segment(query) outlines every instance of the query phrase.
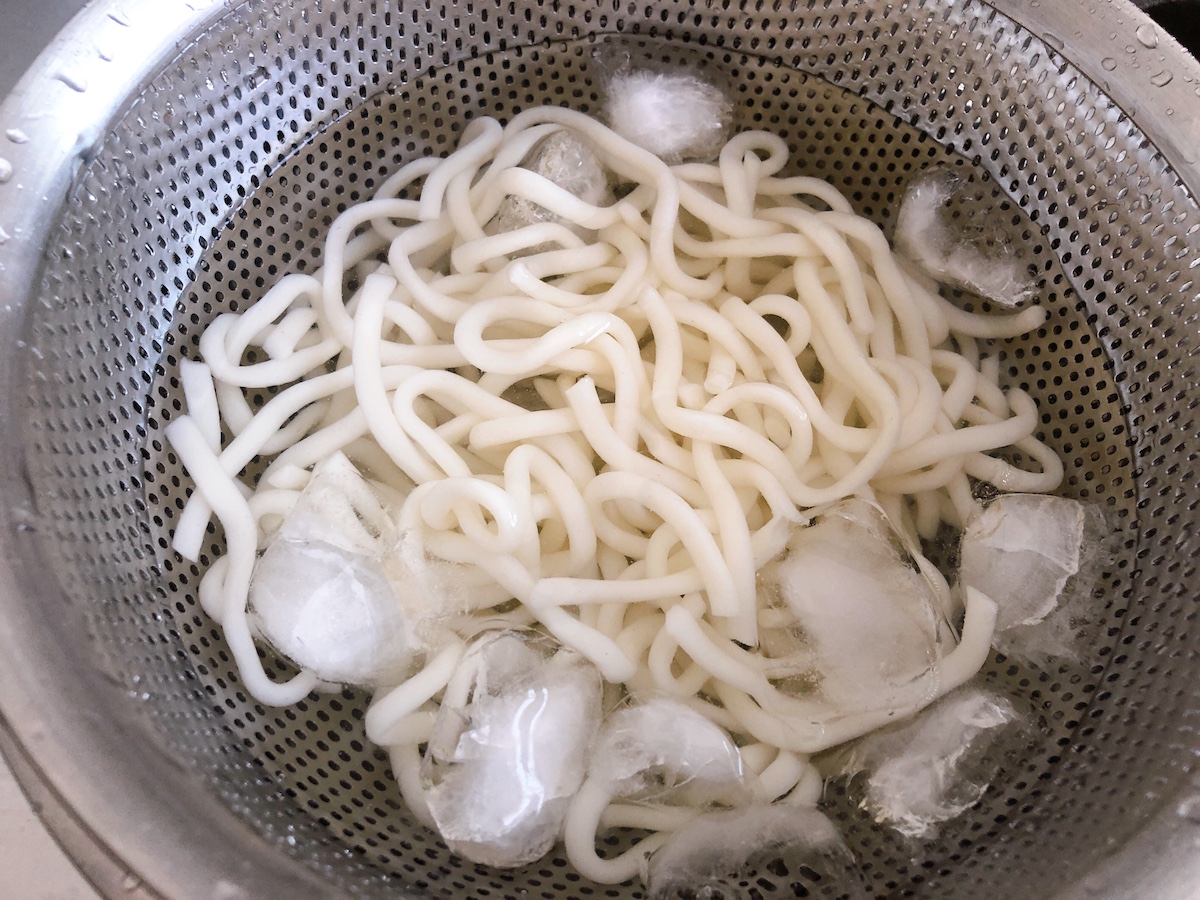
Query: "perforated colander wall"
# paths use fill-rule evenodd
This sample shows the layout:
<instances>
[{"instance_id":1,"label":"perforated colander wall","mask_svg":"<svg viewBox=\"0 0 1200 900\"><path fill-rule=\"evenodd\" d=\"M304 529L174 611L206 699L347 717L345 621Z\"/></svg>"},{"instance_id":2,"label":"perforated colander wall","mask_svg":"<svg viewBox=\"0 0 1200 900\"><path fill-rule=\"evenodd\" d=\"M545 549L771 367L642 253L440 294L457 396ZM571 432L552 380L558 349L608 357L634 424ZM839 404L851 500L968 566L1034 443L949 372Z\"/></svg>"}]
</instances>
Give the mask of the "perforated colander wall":
<instances>
[{"instance_id":1,"label":"perforated colander wall","mask_svg":"<svg viewBox=\"0 0 1200 900\"><path fill-rule=\"evenodd\" d=\"M80 178L45 255L44 279L30 329L28 454L46 540L106 669L145 711L150 734L287 852L351 892L393 891L398 883L439 896L638 896L636 888L591 888L556 857L511 874L465 866L405 817L384 756L364 742L361 695L316 696L290 710L264 709L246 698L218 629L201 613L193 595L201 569L221 548L217 532L199 569L169 552L169 535L190 485L161 438L162 427L181 407L175 372L215 314L252 303L283 272L316 268L327 223L414 155L447 152L467 119L549 102L587 110L596 102L586 60L596 34L638 32L669 56L673 44L698 48L728 75L742 101L739 125L773 130L788 139L798 171L828 178L885 229L909 174L936 160L954 160L977 181L974 210L1006 217L1043 274L1042 299L1053 315L1037 334L1002 347L1006 378L1038 399L1043 434L1068 464L1067 494L1108 504L1125 537L1096 594L1096 617L1077 660L1040 672L994 658L983 676L1024 710L1032 727L1020 741L993 751L1001 771L983 802L926 843L911 844L876 828L855 807L854 787L832 786L826 800L858 861L853 878L774 865L730 890L743 896L854 895L957 897L1046 896L1077 878L1132 830L1188 772L1197 697L1195 402L1189 397L1196 340L1196 206L1131 122L1048 48L981 4L938 2L840 8L824 0L813 11L779 12L774 4L436 4L302 2L245 5L197 40L132 103Z\"/></svg>"}]
</instances>

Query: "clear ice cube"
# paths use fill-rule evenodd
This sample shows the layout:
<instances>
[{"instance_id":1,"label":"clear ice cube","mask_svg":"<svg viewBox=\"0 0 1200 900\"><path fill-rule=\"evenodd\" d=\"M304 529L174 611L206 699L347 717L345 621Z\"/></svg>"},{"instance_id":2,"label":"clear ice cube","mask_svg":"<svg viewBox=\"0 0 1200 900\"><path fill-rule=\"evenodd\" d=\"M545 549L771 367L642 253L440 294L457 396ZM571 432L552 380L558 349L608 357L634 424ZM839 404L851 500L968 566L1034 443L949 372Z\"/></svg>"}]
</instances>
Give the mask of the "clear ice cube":
<instances>
[{"instance_id":1,"label":"clear ice cube","mask_svg":"<svg viewBox=\"0 0 1200 900\"><path fill-rule=\"evenodd\" d=\"M1113 544L1115 531L1107 527L1098 508L1072 499L1033 494L1001 494L966 527L961 544L959 583L976 588L998 604L995 646L1003 652L1031 659L1075 655L1082 624L1092 617L1091 593L1107 547Z\"/></svg>"},{"instance_id":2,"label":"clear ice cube","mask_svg":"<svg viewBox=\"0 0 1200 900\"><path fill-rule=\"evenodd\" d=\"M474 643L462 659L470 683L465 702L460 705L448 695L438 714L423 765L429 809L440 833L452 851L472 861L502 868L518 867L541 858L558 838L570 799L581 786L600 719L601 678L593 665L571 650L555 650L548 641L514 631L486 634Z\"/></svg>"},{"instance_id":3,"label":"clear ice cube","mask_svg":"<svg viewBox=\"0 0 1200 900\"><path fill-rule=\"evenodd\" d=\"M544 177L588 204L600 205L608 192L608 176L591 148L570 131L558 131L546 138L537 145L522 166ZM542 206L524 197L510 195L503 200L490 229L495 233L502 233L542 222L561 222L560 218Z\"/></svg>"},{"instance_id":4,"label":"clear ice cube","mask_svg":"<svg viewBox=\"0 0 1200 900\"><path fill-rule=\"evenodd\" d=\"M849 776L867 773L862 806L877 819L909 837L927 837L937 825L963 813L981 799L998 767L985 759L986 750L1011 727L1019 730L1017 713L1007 700L972 688L959 688L905 722L871 733L833 755L833 763L840 773Z\"/></svg>"},{"instance_id":5,"label":"clear ice cube","mask_svg":"<svg viewBox=\"0 0 1200 900\"><path fill-rule=\"evenodd\" d=\"M338 452L316 467L292 510L284 518L276 534L278 538L295 541L319 541L351 552L377 555L381 549L380 539L388 527L388 518L372 487L344 455Z\"/></svg>"},{"instance_id":6,"label":"clear ice cube","mask_svg":"<svg viewBox=\"0 0 1200 900\"><path fill-rule=\"evenodd\" d=\"M748 797L747 777L738 749L724 730L684 703L664 697L653 697L642 702L613 711L604 722L590 766L589 777L610 787L613 795L643 801L668 801L699 805L715 802L735 803Z\"/></svg>"},{"instance_id":7,"label":"clear ice cube","mask_svg":"<svg viewBox=\"0 0 1200 900\"><path fill-rule=\"evenodd\" d=\"M1084 527L1083 505L1074 500L1034 494L1010 494L999 496L968 525L962 539L960 581L983 592L998 604L996 630L1003 631L1018 625L1031 625L1041 622L1055 607L1068 579L1078 571Z\"/></svg>"}]
</instances>

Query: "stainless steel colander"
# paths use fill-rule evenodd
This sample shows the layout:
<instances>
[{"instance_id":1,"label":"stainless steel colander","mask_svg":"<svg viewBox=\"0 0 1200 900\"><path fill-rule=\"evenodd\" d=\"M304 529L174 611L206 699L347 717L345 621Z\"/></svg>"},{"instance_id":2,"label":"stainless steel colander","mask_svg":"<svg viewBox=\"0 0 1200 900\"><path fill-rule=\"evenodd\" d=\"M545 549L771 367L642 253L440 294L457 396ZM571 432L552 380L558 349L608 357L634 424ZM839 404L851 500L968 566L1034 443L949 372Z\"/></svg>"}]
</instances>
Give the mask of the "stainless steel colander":
<instances>
[{"instance_id":1,"label":"stainless steel colander","mask_svg":"<svg viewBox=\"0 0 1200 900\"><path fill-rule=\"evenodd\" d=\"M1106 504L1123 542L1106 566L1078 658L1041 671L994 656L983 676L1025 711L1030 728L991 754L998 773L982 802L924 843L905 842L858 811L854 786L832 785L825 801L856 860L842 872L780 860L728 885L727 897L866 896L946 898L1200 896L1200 573L1200 419L1195 358L1200 350L1200 67L1126 2L1009 0L551 2L408 0L128 0L93 3L47 53L0 112L0 414L3 427L0 589L0 742L53 831L106 894L230 900L291 896L640 897L638 887L599 888L582 881L559 855L511 873L464 864L406 816L383 754L365 743L362 694L313 697L292 709L265 709L246 697L218 629L200 612L194 591L202 568L221 550L216 530L199 568L170 553L167 540L190 484L161 434L181 405L176 369L215 314L252 304L281 273L317 267L328 222L414 155L447 152L469 118L547 103L594 108L589 49L604 33L636 34L666 58L686 47L727 71L741 101L738 124L784 135L800 172L828 178L885 228L909 175L935 160L956 162L975 182L963 213L1004 224L1038 266L1051 319L1036 335L1004 345L1004 378L1036 396L1044 437L1067 462L1066 493Z\"/></svg>"}]
</instances>

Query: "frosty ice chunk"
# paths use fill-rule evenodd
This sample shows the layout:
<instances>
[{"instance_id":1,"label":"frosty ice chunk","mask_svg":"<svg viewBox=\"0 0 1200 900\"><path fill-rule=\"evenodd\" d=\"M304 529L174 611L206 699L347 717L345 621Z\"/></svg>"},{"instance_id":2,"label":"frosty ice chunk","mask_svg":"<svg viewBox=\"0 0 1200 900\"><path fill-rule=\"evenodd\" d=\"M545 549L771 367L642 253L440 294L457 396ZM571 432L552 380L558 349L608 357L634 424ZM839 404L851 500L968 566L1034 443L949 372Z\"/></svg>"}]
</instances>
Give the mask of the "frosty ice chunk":
<instances>
[{"instance_id":1,"label":"frosty ice chunk","mask_svg":"<svg viewBox=\"0 0 1200 900\"><path fill-rule=\"evenodd\" d=\"M1025 656L1066 655L1072 654L1079 624L1088 617L1089 600L1103 546L1107 543L1100 511L1071 499L1032 494L1002 494L968 525L962 538L959 580L962 585L974 587L990 597L998 606L995 645L1004 652Z\"/></svg>"},{"instance_id":2,"label":"frosty ice chunk","mask_svg":"<svg viewBox=\"0 0 1200 900\"><path fill-rule=\"evenodd\" d=\"M945 207L964 187L964 181L951 166L935 165L923 169L910 179L903 195L895 228L894 241L898 251L920 265L929 274L946 285L964 290L1005 307L1013 307L1030 298L1036 289L1036 280L1030 275L1027 262L1018 255L1010 235L1002 233L988 234L979 230L977 216L959 224L950 219Z\"/></svg>"},{"instance_id":3,"label":"frosty ice chunk","mask_svg":"<svg viewBox=\"0 0 1200 900\"><path fill-rule=\"evenodd\" d=\"M393 683L403 677L415 652L407 621L384 572L379 557L381 545L380 529L386 528L386 516L367 483L345 457L338 453L315 471L292 511L285 518L255 566L249 594L250 622L257 633L285 657L327 682L372 686Z\"/></svg>"},{"instance_id":4,"label":"frosty ice chunk","mask_svg":"<svg viewBox=\"0 0 1200 900\"><path fill-rule=\"evenodd\" d=\"M734 105L726 87L710 76L711 67L701 68L706 64L697 58L691 65L667 64L643 49L620 40L600 44L596 51L596 65L605 84L604 117L613 131L672 165L687 161L710 161L716 157L731 135Z\"/></svg>"},{"instance_id":5,"label":"frosty ice chunk","mask_svg":"<svg viewBox=\"0 0 1200 900\"><path fill-rule=\"evenodd\" d=\"M1017 713L1006 700L971 688L959 688L908 721L865 736L835 757L843 775L868 772L862 804L877 820L910 837L926 837L936 825L963 813L983 796L996 768L984 764L983 756L989 746L1017 721Z\"/></svg>"},{"instance_id":6,"label":"frosty ice chunk","mask_svg":"<svg viewBox=\"0 0 1200 900\"><path fill-rule=\"evenodd\" d=\"M746 776L738 749L723 730L699 713L679 701L657 697L613 712L605 721L589 771L589 779L608 788L610 795L645 800L675 800L691 805L719 802L734 802L747 796Z\"/></svg>"},{"instance_id":7,"label":"frosty ice chunk","mask_svg":"<svg viewBox=\"0 0 1200 900\"><path fill-rule=\"evenodd\" d=\"M648 892L652 898L673 897L688 889L694 890L708 886L719 888L722 878L742 872L756 859L787 850L804 851L824 851L840 846L840 834L827 817L815 809L787 803L758 804L744 808L703 814L674 833L650 859L647 882Z\"/></svg>"},{"instance_id":8,"label":"frosty ice chunk","mask_svg":"<svg viewBox=\"0 0 1200 900\"><path fill-rule=\"evenodd\" d=\"M445 842L457 854L476 862L499 867L518 867L542 857L557 840L569 802L583 781L588 754L600 720L601 681L597 669L574 651L555 650L546 642L511 631L484 635L468 651L438 713L423 766L429 810ZM458 704L465 674L465 702Z\"/></svg>"},{"instance_id":9,"label":"frosty ice chunk","mask_svg":"<svg viewBox=\"0 0 1200 900\"><path fill-rule=\"evenodd\" d=\"M540 175L589 204L600 205L608 191L608 177L596 156L584 142L569 131L558 131L541 141L521 166ZM524 197L510 195L504 199L490 229L496 233L510 231L541 222L557 222L561 219L542 206Z\"/></svg>"},{"instance_id":10,"label":"frosty ice chunk","mask_svg":"<svg viewBox=\"0 0 1200 900\"><path fill-rule=\"evenodd\" d=\"M932 584L925 578L879 508L866 500L852 498L830 507L811 526L795 529L783 556L762 569L760 586L780 608L786 609L795 622L786 636L766 635L763 641L791 643L792 665L805 676L798 681L841 714L907 706L933 698L938 686L939 639L939 598Z\"/></svg>"}]
</instances>

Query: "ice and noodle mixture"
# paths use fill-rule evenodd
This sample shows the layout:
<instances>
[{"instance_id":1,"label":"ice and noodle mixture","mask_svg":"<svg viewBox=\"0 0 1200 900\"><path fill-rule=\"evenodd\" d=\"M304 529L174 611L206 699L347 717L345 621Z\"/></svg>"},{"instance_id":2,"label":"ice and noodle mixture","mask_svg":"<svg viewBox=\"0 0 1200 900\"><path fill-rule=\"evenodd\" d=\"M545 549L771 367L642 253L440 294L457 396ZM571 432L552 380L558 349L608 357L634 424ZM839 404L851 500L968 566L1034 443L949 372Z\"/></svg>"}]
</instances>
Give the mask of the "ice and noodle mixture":
<instances>
[{"instance_id":1,"label":"ice and noodle mixture","mask_svg":"<svg viewBox=\"0 0 1200 900\"><path fill-rule=\"evenodd\" d=\"M787 175L787 144L767 131L732 132L730 99L698 73L622 66L610 73L606 121L555 106L470 121L450 156L411 161L329 227L321 271L284 276L250 309L218 316L200 338L200 358L180 365L187 412L171 421L167 437L196 485L173 534L175 550L195 561L214 515L226 544L201 581L200 603L222 627L246 688L263 705L287 706L315 691L358 685L373 691L365 735L388 752L405 805L458 855L497 868L530 864L560 844L580 874L602 884L643 877L654 895L704 883L772 852L836 847L838 831L819 809L826 777L863 778L865 806L882 825L918 838L976 802L986 789L967 763L1020 714L974 679L994 648L1032 659L1072 653L1070 636L1086 610L1100 520L1092 509L1052 494L1064 476L1059 458L1035 436L1039 414L1028 394L999 386L998 340L1036 329L1046 317L1020 264L957 240L944 208L958 177L933 168L912 181L895 246L824 180ZM261 644L296 666L288 681L268 678L257 650ZM939 280L989 300L980 313L941 296ZM601 837L616 827L641 836L621 853L602 851Z\"/></svg>"}]
</instances>

